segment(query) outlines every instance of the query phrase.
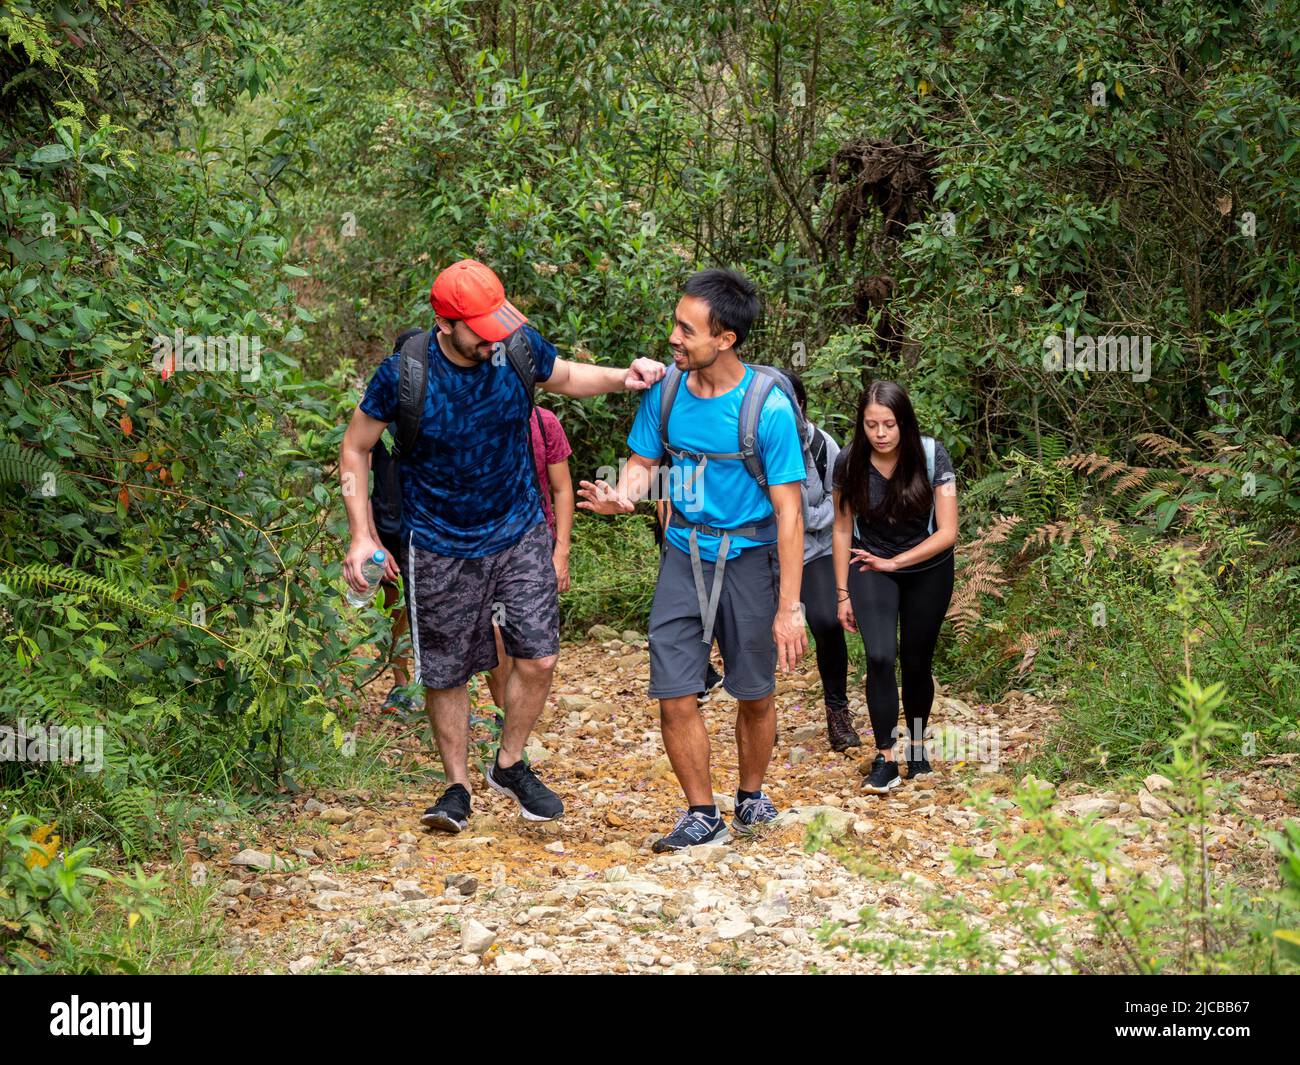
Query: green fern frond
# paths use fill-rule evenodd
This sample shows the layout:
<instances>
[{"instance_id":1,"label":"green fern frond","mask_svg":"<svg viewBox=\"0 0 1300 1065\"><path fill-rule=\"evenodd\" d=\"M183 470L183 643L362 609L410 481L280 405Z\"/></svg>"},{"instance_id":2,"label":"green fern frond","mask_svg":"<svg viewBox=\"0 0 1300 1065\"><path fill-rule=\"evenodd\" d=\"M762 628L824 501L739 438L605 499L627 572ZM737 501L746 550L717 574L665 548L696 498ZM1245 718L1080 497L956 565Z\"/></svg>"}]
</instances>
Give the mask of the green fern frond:
<instances>
[{"instance_id":1,"label":"green fern frond","mask_svg":"<svg viewBox=\"0 0 1300 1065\"><path fill-rule=\"evenodd\" d=\"M44 453L11 441L0 441L0 484L19 484L28 486L36 497L53 497L64 496L81 505L86 504L86 499L74 482L55 459Z\"/></svg>"},{"instance_id":2,"label":"green fern frond","mask_svg":"<svg viewBox=\"0 0 1300 1065\"><path fill-rule=\"evenodd\" d=\"M132 611L144 615L188 624L187 620L176 614L174 610L166 610L146 602L131 590L102 576L87 573L56 563L33 563L20 566L4 563L0 568L0 583L17 592L35 593L43 591L58 590L86 596L103 606Z\"/></svg>"},{"instance_id":3,"label":"green fern frond","mask_svg":"<svg viewBox=\"0 0 1300 1065\"><path fill-rule=\"evenodd\" d=\"M1038 439L1040 454L1040 462L1046 466L1054 465L1066 456L1066 443L1064 438L1058 434L1050 433L1041 433Z\"/></svg>"},{"instance_id":4,"label":"green fern frond","mask_svg":"<svg viewBox=\"0 0 1300 1065\"><path fill-rule=\"evenodd\" d=\"M287 619L282 611L271 614L268 621L250 630L241 630L239 641L231 642L192 621L183 613L147 602L117 579L88 573L60 564L35 563L19 566L0 561L0 586L16 593L33 593L56 590L84 596L104 607L126 610L203 632L226 648L228 652L248 661L251 668L277 699L287 698L285 691L275 682L279 674L275 665L284 661Z\"/></svg>"},{"instance_id":5,"label":"green fern frond","mask_svg":"<svg viewBox=\"0 0 1300 1065\"><path fill-rule=\"evenodd\" d=\"M142 852L153 833L157 815L154 794L148 789L139 785L130 785L109 793L105 798L103 814L117 835L124 852L128 856Z\"/></svg>"},{"instance_id":6,"label":"green fern frond","mask_svg":"<svg viewBox=\"0 0 1300 1065\"><path fill-rule=\"evenodd\" d=\"M16 673L7 678L0 692L0 715L12 714L16 717L26 716L34 720L44 720L52 718L79 723L95 715L94 708L68 689L65 677L48 673L34 672L29 674Z\"/></svg>"},{"instance_id":7,"label":"green fern frond","mask_svg":"<svg viewBox=\"0 0 1300 1065\"><path fill-rule=\"evenodd\" d=\"M968 486L963 494L966 506L973 505L1005 488L1016 479L1018 473L1014 470L997 470L979 479Z\"/></svg>"}]
</instances>

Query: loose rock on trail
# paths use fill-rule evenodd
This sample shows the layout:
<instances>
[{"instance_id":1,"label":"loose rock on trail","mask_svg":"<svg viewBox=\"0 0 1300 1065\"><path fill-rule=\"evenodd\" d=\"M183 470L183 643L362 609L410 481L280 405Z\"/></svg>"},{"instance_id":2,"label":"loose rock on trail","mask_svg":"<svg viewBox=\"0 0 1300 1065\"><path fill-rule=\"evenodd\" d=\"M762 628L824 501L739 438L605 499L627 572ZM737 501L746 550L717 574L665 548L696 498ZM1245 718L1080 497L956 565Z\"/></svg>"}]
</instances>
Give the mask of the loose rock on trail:
<instances>
[{"instance_id":1,"label":"loose rock on trail","mask_svg":"<svg viewBox=\"0 0 1300 1065\"><path fill-rule=\"evenodd\" d=\"M639 634L611 632L606 640L564 646L550 699L529 743L530 762L567 803L563 819L541 825L523 821L513 801L490 790L472 767L474 813L459 836L427 832L418 819L442 788L432 776L424 789L389 793L354 790L299 797L281 822L267 825L251 847L209 860L226 864L213 906L223 910L236 968L296 973L335 971L391 973L878 972L876 963L850 950L843 929L820 941L816 931L838 923L852 931L859 908L871 905L885 926L925 933L931 922L922 904L928 893L962 893L978 913L995 913L997 882L1010 874L968 798L971 782L1005 795L1012 787L1008 764L1025 759L1053 719L1052 707L1018 691L993 706L938 694L932 724L972 734L997 726L1001 767L934 759L935 773L901 786L885 799L859 791L869 758L865 748L837 755L828 746L816 667L810 654L799 672L778 679L778 739L765 788L784 815L761 836L669 855L654 855L649 844L672 826L684 803L659 737L656 702L645 695L649 659ZM1171 869L1163 847L1163 779L1152 775L1137 796L1083 793L1057 796L1058 808L1108 818L1126 835L1123 864L1151 875ZM737 779L733 700L719 688L702 707L711 737L714 791L730 822ZM819 817L872 863L903 875L901 882L860 878L829 854L804 852L805 827ZM394 750L406 764L436 767L436 760L407 727L371 711L362 727L409 734ZM1261 771L1244 788L1264 813L1286 815L1282 795ZM955 844L992 860L975 874L958 875L948 855ZM1016 963L1016 944L1010 936L997 941L1008 969ZM851 707L864 740L870 735L860 697ZM1233 846L1230 822L1216 846Z\"/></svg>"}]
</instances>

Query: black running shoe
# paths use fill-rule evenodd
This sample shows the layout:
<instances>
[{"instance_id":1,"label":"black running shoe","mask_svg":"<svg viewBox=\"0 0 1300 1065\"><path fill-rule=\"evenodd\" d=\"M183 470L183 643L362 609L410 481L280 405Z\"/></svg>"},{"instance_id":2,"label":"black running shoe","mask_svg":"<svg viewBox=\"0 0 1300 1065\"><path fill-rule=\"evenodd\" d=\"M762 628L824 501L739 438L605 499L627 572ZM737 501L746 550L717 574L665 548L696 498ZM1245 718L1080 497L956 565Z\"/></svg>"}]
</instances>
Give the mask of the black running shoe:
<instances>
[{"instance_id":1,"label":"black running shoe","mask_svg":"<svg viewBox=\"0 0 1300 1065\"><path fill-rule=\"evenodd\" d=\"M878 794L886 794L893 789L899 786L902 782L896 761L887 761L882 753L878 753L873 763L871 773L862 785L863 790Z\"/></svg>"},{"instance_id":2,"label":"black running shoe","mask_svg":"<svg viewBox=\"0 0 1300 1065\"><path fill-rule=\"evenodd\" d=\"M679 819L671 832L666 836L656 841L651 848L656 852L680 851L692 846L724 842L731 838L724 819L720 816L712 817L702 813L688 811Z\"/></svg>"},{"instance_id":3,"label":"black running shoe","mask_svg":"<svg viewBox=\"0 0 1300 1065\"><path fill-rule=\"evenodd\" d=\"M933 772L931 765L924 754L918 759L909 758L907 761L908 769L908 778L911 779L923 774L928 774Z\"/></svg>"},{"instance_id":4,"label":"black running shoe","mask_svg":"<svg viewBox=\"0 0 1300 1065\"><path fill-rule=\"evenodd\" d=\"M471 810L470 794L462 784L452 784L443 794L441 798L422 815L421 822L428 828L450 833L458 833L466 828Z\"/></svg>"},{"instance_id":5,"label":"black running shoe","mask_svg":"<svg viewBox=\"0 0 1300 1065\"><path fill-rule=\"evenodd\" d=\"M706 701L716 688L722 684L724 679L723 675L719 673L710 661L707 666L707 670L704 690L698 694L699 701Z\"/></svg>"},{"instance_id":6,"label":"black running shoe","mask_svg":"<svg viewBox=\"0 0 1300 1065\"><path fill-rule=\"evenodd\" d=\"M521 760L508 768L500 768L498 760L494 758L494 763L486 772L487 783L495 790L509 796L519 803L522 815L526 820L540 822L551 821L561 816L564 811L563 803L557 795L542 783L531 767Z\"/></svg>"}]
</instances>

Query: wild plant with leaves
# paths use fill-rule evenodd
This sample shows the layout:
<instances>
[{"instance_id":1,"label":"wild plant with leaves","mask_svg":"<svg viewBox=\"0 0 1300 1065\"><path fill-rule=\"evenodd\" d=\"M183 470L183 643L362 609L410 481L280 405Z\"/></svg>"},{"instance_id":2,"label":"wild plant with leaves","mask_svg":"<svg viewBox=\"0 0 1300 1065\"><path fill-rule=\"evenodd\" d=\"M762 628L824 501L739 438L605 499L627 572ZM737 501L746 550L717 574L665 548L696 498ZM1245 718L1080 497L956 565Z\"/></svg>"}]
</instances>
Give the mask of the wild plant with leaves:
<instances>
[{"instance_id":1,"label":"wild plant with leaves","mask_svg":"<svg viewBox=\"0 0 1300 1065\"><path fill-rule=\"evenodd\" d=\"M923 905L940 935L909 936L910 931L881 923L873 910L864 911L858 927L822 929L822 940L840 942L889 966L918 965L937 971L1123 972L1131 974L1300 971L1300 952L1295 948L1300 900L1295 890L1300 828L1289 823L1285 833L1263 833L1256 822L1253 835L1272 844L1274 863L1263 882L1241 883L1210 850L1218 818L1234 806L1230 790L1220 785L1211 769L1217 748L1238 746L1244 729L1229 719L1231 688L1220 680L1204 686L1193 677L1200 607L1210 585L1189 549L1171 548L1162 553L1159 569L1168 590L1167 606L1180 628L1181 669L1164 690L1179 724L1168 762L1159 767L1168 777L1150 778L1169 814L1162 835L1169 865L1140 872L1122 849L1127 837L1112 824L1089 816L1081 820L1057 806L1056 783L1028 773L1007 800L973 781L969 805L982 815L977 827L987 830L1000 867L995 894L1004 911L992 915L976 911L958 891L929 895ZM862 876L907 886L907 876L883 869L856 847L837 842L822 824L808 833L807 849L827 848ZM958 879L990 866L994 859L978 855L973 847L954 847L949 860Z\"/></svg>"},{"instance_id":2,"label":"wild plant with leaves","mask_svg":"<svg viewBox=\"0 0 1300 1065\"><path fill-rule=\"evenodd\" d=\"M164 4L106 5L68 21L59 4L22 4L5 8L0 59L24 88L0 107L5 167L0 173L0 205L6 242L0 261L0 359L5 436L0 442L0 613L0 720L101 728L105 739L104 769L16 760L0 764L0 791L11 805L58 813L65 836L101 838L128 856L177 841L207 791L274 792L288 781L298 739L312 745L326 707L349 717L358 700L349 682L361 665L349 656L364 632L333 607L337 556L322 466L333 445L318 431L331 397L299 372L291 351L309 317L295 305L290 281L296 273L271 191L287 158L308 159L312 150L290 120L236 118L233 103L261 91L280 60L255 4L216 24L203 9L179 16ZM160 360L160 340L254 335L266 350L256 373L198 372ZM162 112L130 105L159 90L157 65L137 55L142 33L200 42L168 63L171 104ZM128 102L110 118L107 97Z\"/></svg>"}]
</instances>

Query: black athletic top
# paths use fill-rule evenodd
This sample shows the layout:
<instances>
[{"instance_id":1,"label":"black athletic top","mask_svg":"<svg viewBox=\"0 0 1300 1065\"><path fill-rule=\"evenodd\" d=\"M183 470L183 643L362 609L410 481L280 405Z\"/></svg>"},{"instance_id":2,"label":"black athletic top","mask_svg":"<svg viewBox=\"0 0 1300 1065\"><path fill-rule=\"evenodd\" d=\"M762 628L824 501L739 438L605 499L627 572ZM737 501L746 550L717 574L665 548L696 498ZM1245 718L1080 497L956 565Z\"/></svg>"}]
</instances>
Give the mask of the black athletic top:
<instances>
[{"instance_id":1,"label":"black athletic top","mask_svg":"<svg viewBox=\"0 0 1300 1065\"><path fill-rule=\"evenodd\" d=\"M891 558L920 544L931 535L928 530L929 510L919 516L892 523L882 521L872 524L858 515L852 547L864 549L881 558ZM950 457L942 443L936 439L934 473L931 484L934 488L956 480ZM869 468L870 483L869 488L872 507L878 507L884 500L890 482L872 464ZM833 486L843 492L849 457L853 446L850 442L837 456L833 473ZM952 555L953 549L949 548L934 557L895 572L913 572L923 570L945 561Z\"/></svg>"}]
</instances>

